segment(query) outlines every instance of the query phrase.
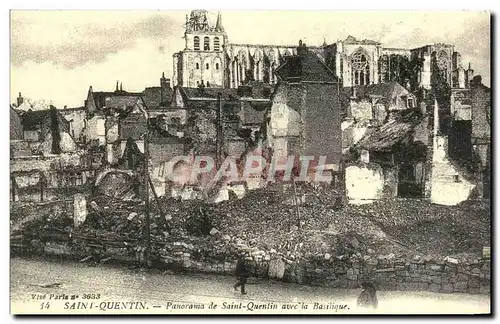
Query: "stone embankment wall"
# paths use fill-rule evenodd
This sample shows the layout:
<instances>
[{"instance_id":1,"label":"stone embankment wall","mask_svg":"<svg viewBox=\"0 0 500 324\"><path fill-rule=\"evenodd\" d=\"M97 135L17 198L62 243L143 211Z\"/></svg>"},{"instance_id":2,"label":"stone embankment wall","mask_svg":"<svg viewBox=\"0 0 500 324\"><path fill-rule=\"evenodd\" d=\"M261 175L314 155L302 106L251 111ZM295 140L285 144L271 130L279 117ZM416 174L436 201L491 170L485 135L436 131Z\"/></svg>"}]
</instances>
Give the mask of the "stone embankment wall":
<instances>
[{"instance_id":1,"label":"stone embankment wall","mask_svg":"<svg viewBox=\"0 0 500 324\"><path fill-rule=\"evenodd\" d=\"M448 293L490 294L491 260L478 259L465 264L451 258L439 261L428 259L421 259L409 261L395 259L394 255L381 256L376 259L360 258L354 255L350 258L335 257L327 254L305 260L291 260L281 256L272 250L267 252L250 247L249 251L252 259L254 277L275 279L302 284L325 286L335 288L344 288L357 289L362 281L369 280L375 283L379 290L400 291L424 291ZM182 242L170 242L161 246L153 244L153 254L152 258L154 266L181 272L201 272L225 275L233 275L236 263L235 253L228 251L215 255L199 250L196 246ZM76 237L63 243L47 242L32 242L31 252L82 259L86 258L91 261L90 254L98 263L99 260L136 263L145 263L143 246L127 244L85 244L83 240Z\"/></svg>"}]
</instances>

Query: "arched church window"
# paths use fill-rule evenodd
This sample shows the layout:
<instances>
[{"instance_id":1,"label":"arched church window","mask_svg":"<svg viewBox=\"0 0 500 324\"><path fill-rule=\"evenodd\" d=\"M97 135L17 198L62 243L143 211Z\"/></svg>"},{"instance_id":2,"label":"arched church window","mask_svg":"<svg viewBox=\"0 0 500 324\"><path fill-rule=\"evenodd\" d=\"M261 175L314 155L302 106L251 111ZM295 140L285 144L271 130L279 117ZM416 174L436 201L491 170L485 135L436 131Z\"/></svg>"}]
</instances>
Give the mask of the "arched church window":
<instances>
[{"instance_id":1,"label":"arched church window","mask_svg":"<svg viewBox=\"0 0 500 324\"><path fill-rule=\"evenodd\" d=\"M208 36L205 36L204 39L204 49L205 51L209 51L210 49L210 41Z\"/></svg>"},{"instance_id":2,"label":"arched church window","mask_svg":"<svg viewBox=\"0 0 500 324\"><path fill-rule=\"evenodd\" d=\"M196 69L199 69L199 63L196 63Z\"/></svg>"},{"instance_id":3,"label":"arched church window","mask_svg":"<svg viewBox=\"0 0 500 324\"><path fill-rule=\"evenodd\" d=\"M194 50L200 50L200 40L198 36L195 36L194 39L193 43L194 47Z\"/></svg>"},{"instance_id":4,"label":"arched church window","mask_svg":"<svg viewBox=\"0 0 500 324\"><path fill-rule=\"evenodd\" d=\"M369 75L370 69L368 61L366 55L360 52L353 54L352 59L352 68L354 84L357 85L366 85L370 84L370 79Z\"/></svg>"},{"instance_id":5,"label":"arched church window","mask_svg":"<svg viewBox=\"0 0 500 324\"><path fill-rule=\"evenodd\" d=\"M219 39L220 38L216 37L214 39L214 51L219 51L220 49L220 44Z\"/></svg>"},{"instance_id":6,"label":"arched church window","mask_svg":"<svg viewBox=\"0 0 500 324\"><path fill-rule=\"evenodd\" d=\"M437 58L437 62L439 69L443 70L447 68L448 64L448 56L446 52L447 51L441 50L438 54Z\"/></svg>"},{"instance_id":7,"label":"arched church window","mask_svg":"<svg viewBox=\"0 0 500 324\"><path fill-rule=\"evenodd\" d=\"M209 67L209 63L206 63L206 68L208 71Z\"/></svg>"}]
</instances>

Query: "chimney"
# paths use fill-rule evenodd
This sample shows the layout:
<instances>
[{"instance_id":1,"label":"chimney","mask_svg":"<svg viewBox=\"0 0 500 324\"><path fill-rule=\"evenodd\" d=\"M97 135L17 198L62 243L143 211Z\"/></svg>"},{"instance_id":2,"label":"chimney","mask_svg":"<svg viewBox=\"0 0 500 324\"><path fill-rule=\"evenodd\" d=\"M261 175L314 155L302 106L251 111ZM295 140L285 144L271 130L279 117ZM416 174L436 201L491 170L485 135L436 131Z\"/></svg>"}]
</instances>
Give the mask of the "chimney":
<instances>
[{"instance_id":1,"label":"chimney","mask_svg":"<svg viewBox=\"0 0 500 324\"><path fill-rule=\"evenodd\" d=\"M122 82L120 84L120 91L123 91Z\"/></svg>"},{"instance_id":2,"label":"chimney","mask_svg":"<svg viewBox=\"0 0 500 324\"><path fill-rule=\"evenodd\" d=\"M21 106L23 104L24 100L24 99L21 94L21 92L19 92L19 95L17 99L17 107Z\"/></svg>"},{"instance_id":3,"label":"chimney","mask_svg":"<svg viewBox=\"0 0 500 324\"><path fill-rule=\"evenodd\" d=\"M60 129L58 117L58 113L56 107L50 104L51 129L52 141L52 148L51 153L54 154L61 154L61 148L60 144L61 140L60 133Z\"/></svg>"},{"instance_id":4,"label":"chimney","mask_svg":"<svg viewBox=\"0 0 500 324\"><path fill-rule=\"evenodd\" d=\"M468 68L465 72L466 84L467 87L470 87L473 81L474 75L474 69L473 71L470 61L469 64Z\"/></svg>"},{"instance_id":5,"label":"chimney","mask_svg":"<svg viewBox=\"0 0 500 324\"><path fill-rule=\"evenodd\" d=\"M116 82L116 87L115 91L119 91L119 81Z\"/></svg>"},{"instance_id":6,"label":"chimney","mask_svg":"<svg viewBox=\"0 0 500 324\"><path fill-rule=\"evenodd\" d=\"M163 104L167 104L170 99L168 96L171 90L170 79L165 78L164 71L160 80L160 91L161 99L160 103Z\"/></svg>"},{"instance_id":7,"label":"chimney","mask_svg":"<svg viewBox=\"0 0 500 324\"><path fill-rule=\"evenodd\" d=\"M305 43L302 43L302 40L299 40L299 46L297 48L297 55L302 56L308 53L307 47Z\"/></svg>"}]
</instances>

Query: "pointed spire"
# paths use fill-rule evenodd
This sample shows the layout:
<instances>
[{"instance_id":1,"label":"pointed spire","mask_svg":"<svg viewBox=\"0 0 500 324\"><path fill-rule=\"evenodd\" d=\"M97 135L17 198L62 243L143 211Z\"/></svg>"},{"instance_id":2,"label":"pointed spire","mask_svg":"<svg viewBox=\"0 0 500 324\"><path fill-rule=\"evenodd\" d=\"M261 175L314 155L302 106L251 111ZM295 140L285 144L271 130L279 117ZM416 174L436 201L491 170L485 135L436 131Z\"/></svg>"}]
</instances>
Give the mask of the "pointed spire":
<instances>
[{"instance_id":1,"label":"pointed spire","mask_svg":"<svg viewBox=\"0 0 500 324\"><path fill-rule=\"evenodd\" d=\"M471 70L472 70L471 66L471 62L469 62L469 64L468 69Z\"/></svg>"},{"instance_id":2,"label":"pointed spire","mask_svg":"<svg viewBox=\"0 0 500 324\"><path fill-rule=\"evenodd\" d=\"M221 14L219 10L216 23L215 31L220 32L224 32L224 28L222 24Z\"/></svg>"},{"instance_id":3,"label":"pointed spire","mask_svg":"<svg viewBox=\"0 0 500 324\"><path fill-rule=\"evenodd\" d=\"M324 40L323 46L327 46L326 39L325 37Z\"/></svg>"}]
</instances>

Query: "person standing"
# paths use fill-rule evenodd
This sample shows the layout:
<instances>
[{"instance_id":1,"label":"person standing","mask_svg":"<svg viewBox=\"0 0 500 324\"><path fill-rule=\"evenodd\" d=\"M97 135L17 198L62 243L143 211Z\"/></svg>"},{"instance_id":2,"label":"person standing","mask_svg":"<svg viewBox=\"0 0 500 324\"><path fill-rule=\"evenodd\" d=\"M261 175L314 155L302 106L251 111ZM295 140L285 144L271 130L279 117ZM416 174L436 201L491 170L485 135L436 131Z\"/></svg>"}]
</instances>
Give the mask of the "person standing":
<instances>
[{"instance_id":1,"label":"person standing","mask_svg":"<svg viewBox=\"0 0 500 324\"><path fill-rule=\"evenodd\" d=\"M378 306L378 300L375 285L369 282L365 282L361 284L362 290L362 291L358 298L357 303L359 307L364 307L376 309Z\"/></svg>"},{"instance_id":2,"label":"person standing","mask_svg":"<svg viewBox=\"0 0 500 324\"><path fill-rule=\"evenodd\" d=\"M246 253L242 253L239 257L238 261L237 262L236 269L235 273L238 281L233 287L236 292L240 286L241 288L241 294L246 295L247 293L245 289L245 286L247 282L247 280L250 275L250 266L249 262L246 257L248 257Z\"/></svg>"}]
</instances>

